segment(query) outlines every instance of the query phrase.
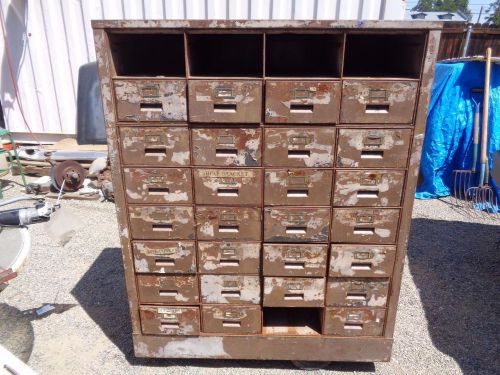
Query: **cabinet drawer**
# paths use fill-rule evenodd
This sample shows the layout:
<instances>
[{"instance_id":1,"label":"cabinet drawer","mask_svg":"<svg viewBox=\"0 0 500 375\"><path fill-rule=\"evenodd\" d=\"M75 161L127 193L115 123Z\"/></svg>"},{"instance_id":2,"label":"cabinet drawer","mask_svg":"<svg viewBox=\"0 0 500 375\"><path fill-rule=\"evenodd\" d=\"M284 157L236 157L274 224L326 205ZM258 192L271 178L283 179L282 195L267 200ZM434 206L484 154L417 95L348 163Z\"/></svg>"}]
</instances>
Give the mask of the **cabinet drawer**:
<instances>
[{"instance_id":1,"label":"cabinet drawer","mask_svg":"<svg viewBox=\"0 0 500 375\"><path fill-rule=\"evenodd\" d=\"M124 165L150 165L155 167L170 166L186 166L190 164L189 138L189 131L187 128L143 127L120 127L119 130L121 141L122 156Z\"/></svg>"},{"instance_id":2,"label":"cabinet drawer","mask_svg":"<svg viewBox=\"0 0 500 375\"><path fill-rule=\"evenodd\" d=\"M354 278L350 279L334 278L330 278L327 283L326 302L326 306L347 307L385 307L387 300L389 283L389 279L364 279Z\"/></svg>"},{"instance_id":3,"label":"cabinet drawer","mask_svg":"<svg viewBox=\"0 0 500 375\"><path fill-rule=\"evenodd\" d=\"M261 299L260 281L259 276L221 275L201 275L201 295L202 303L227 304L259 304Z\"/></svg>"},{"instance_id":4,"label":"cabinet drawer","mask_svg":"<svg viewBox=\"0 0 500 375\"><path fill-rule=\"evenodd\" d=\"M140 303L155 303L178 304L195 304L199 302L198 287L198 281L196 276L164 276L142 275L136 275Z\"/></svg>"},{"instance_id":5,"label":"cabinet drawer","mask_svg":"<svg viewBox=\"0 0 500 375\"><path fill-rule=\"evenodd\" d=\"M133 247L135 271L138 273L196 273L195 246L193 241L133 241L132 246Z\"/></svg>"},{"instance_id":6,"label":"cabinet drawer","mask_svg":"<svg viewBox=\"0 0 500 375\"><path fill-rule=\"evenodd\" d=\"M341 86L340 81L266 81L266 99L265 122L268 123L337 123L339 116Z\"/></svg>"},{"instance_id":7,"label":"cabinet drawer","mask_svg":"<svg viewBox=\"0 0 500 375\"><path fill-rule=\"evenodd\" d=\"M364 171L345 171L337 170L335 174L335 184L333 196L333 206L375 206L379 207L394 206L400 206L405 177L405 171L382 171L378 170Z\"/></svg>"},{"instance_id":8,"label":"cabinet drawer","mask_svg":"<svg viewBox=\"0 0 500 375\"><path fill-rule=\"evenodd\" d=\"M125 189L128 203L154 203L161 204L192 203L192 194L191 173L190 169L160 168L124 168L123 171L125 185Z\"/></svg>"},{"instance_id":9,"label":"cabinet drawer","mask_svg":"<svg viewBox=\"0 0 500 375\"><path fill-rule=\"evenodd\" d=\"M264 288L263 305L270 307L320 307L324 305L325 278L303 278L281 277L264 277Z\"/></svg>"},{"instance_id":10,"label":"cabinet drawer","mask_svg":"<svg viewBox=\"0 0 500 375\"><path fill-rule=\"evenodd\" d=\"M299 205L297 206L310 205L312 206L321 205L329 206L331 201L332 171L328 170L300 169L265 169L264 202L265 205Z\"/></svg>"},{"instance_id":11,"label":"cabinet drawer","mask_svg":"<svg viewBox=\"0 0 500 375\"><path fill-rule=\"evenodd\" d=\"M264 130L265 134L264 157L264 166L279 167L310 167L327 168L333 166L333 155L335 136L335 130L331 128L306 128L284 129L276 129L268 128Z\"/></svg>"},{"instance_id":12,"label":"cabinet drawer","mask_svg":"<svg viewBox=\"0 0 500 375\"><path fill-rule=\"evenodd\" d=\"M351 209L335 208L333 211L331 241L335 243L342 243L391 244L395 243L399 217L399 209Z\"/></svg>"},{"instance_id":13,"label":"cabinet drawer","mask_svg":"<svg viewBox=\"0 0 500 375\"><path fill-rule=\"evenodd\" d=\"M273 242L327 242L330 224L330 210L326 208L267 208L264 211L264 241Z\"/></svg>"},{"instance_id":14,"label":"cabinet drawer","mask_svg":"<svg viewBox=\"0 0 500 375\"><path fill-rule=\"evenodd\" d=\"M260 306L234 306L222 305L208 306L204 305L202 309L203 332L208 333L235 334L261 334L261 310Z\"/></svg>"},{"instance_id":15,"label":"cabinet drawer","mask_svg":"<svg viewBox=\"0 0 500 375\"><path fill-rule=\"evenodd\" d=\"M321 277L325 276L328 250L328 245L324 244L264 244L263 251L263 274L267 276L278 276Z\"/></svg>"},{"instance_id":16,"label":"cabinet drawer","mask_svg":"<svg viewBox=\"0 0 500 375\"><path fill-rule=\"evenodd\" d=\"M412 123L418 83L415 81L383 81L343 80L341 112L341 123L381 123L404 124Z\"/></svg>"},{"instance_id":17,"label":"cabinet drawer","mask_svg":"<svg viewBox=\"0 0 500 375\"><path fill-rule=\"evenodd\" d=\"M181 335L183 336L198 335L200 331L200 315L198 307L163 306L140 306L139 310L140 314L142 331L143 334L160 335Z\"/></svg>"},{"instance_id":18,"label":"cabinet drawer","mask_svg":"<svg viewBox=\"0 0 500 375\"><path fill-rule=\"evenodd\" d=\"M259 274L260 270L260 253L261 243L257 242L253 243L249 242L198 242L199 272L203 273L224 274Z\"/></svg>"},{"instance_id":19,"label":"cabinet drawer","mask_svg":"<svg viewBox=\"0 0 500 375\"><path fill-rule=\"evenodd\" d=\"M253 241L261 241L261 213L260 209L254 208L230 207L198 207L196 216L198 240L230 240Z\"/></svg>"},{"instance_id":20,"label":"cabinet drawer","mask_svg":"<svg viewBox=\"0 0 500 375\"><path fill-rule=\"evenodd\" d=\"M158 207L150 206L130 206L129 210L131 230L133 239L156 239L160 240L167 239L194 239L194 229L193 210L191 207L171 206Z\"/></svg>"},{"instance_id":21,"label":"cabinet drawer","mask_svg":"<svg viewBox=\"0 0 500 375\"><path fill-rule=\"evenodd\" d=\"M185 80L148 79L149 80L114 80L114 85L116 100L116 108L118 121L139 122L147 122L151 121L160 122L187 121L186 100L186 84Z\"/></svg>"},{"instance_id":22,"label":"cabinet drawer","mask_svg":"<svg viewBox=\"0 0 500 375\"><path fill-rule=\"evenodd\" d=\"M261 165L262 129L232 129L210 128L205 128L201 129L192 129L193 158L193 164L203 166L245 166L249 167Z\"/></svg>"},{"instance_id":23,"label":"cabinet drawer","mask_svg":"<svg viewBox=\"0 0 500 375\"><path fill-rule=\"evenodd\" d=\"M195 199L197 204L213 204L236 205L245 205L262 206L262 173L260 169L194 169Z\"/></svg>"},{"instance_id":24,"label":"cabinet drawer","mask_svg":"<svg viewBox=\"0 0 500 375\"><path fill-rule=\"evenodd\" d=\"M207 80L189 80L188 84L189 90L189 118L191 122L220 123L261 123L262 96L262 81L243 81L221 80L217 81Z\"/></svg>"},{"instance_id":25,"label":"cabinet drawer","mask_svg":"<svg viewBox=\"0 0 500 375\"><path fill-rule=\"evenodd\" d=\"M333 277L351 276L360 277L389 277L392 273L396 252L396 247L388 245L355 245L343 244L341 245L331 245L331 253L329 275Z\"/></svg>"},{"instance_id":26,"label":"cabinet drawer","mask_svg":"<svg viewBox=\"0 0 500 375\"><path fill-rule=\"evenodd\" d=\"M411 129L406 129L339 129L337 154L336 163L337 167L360 168L378 168L383 167L406 168L411 136Z\"/></svg>"},{"instance_id":27,"label":"cabinet drawer","mask_svg":"<svg viewBox=\"0 0 500 375\"><path fill-rule=\"evenodd\" d=\"M366 309L344 308L325 308L324 330L324 334L327 335L352 337L350 336L381 336L383 332L385 316L385 309Z\"/></svg>"}]
</instances>

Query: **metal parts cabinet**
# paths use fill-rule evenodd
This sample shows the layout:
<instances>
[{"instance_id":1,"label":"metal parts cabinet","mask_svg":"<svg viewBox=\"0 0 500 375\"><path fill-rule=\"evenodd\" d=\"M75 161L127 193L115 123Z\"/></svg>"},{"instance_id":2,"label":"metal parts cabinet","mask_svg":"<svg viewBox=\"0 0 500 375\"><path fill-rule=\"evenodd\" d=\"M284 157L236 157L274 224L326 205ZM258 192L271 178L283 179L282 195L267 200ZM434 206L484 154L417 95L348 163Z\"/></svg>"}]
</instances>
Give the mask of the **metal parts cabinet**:
<instances>
[{"instance_id":1,"label":"metal parts cabinet","mask_svg":"<svg viewBox=\"0 0 500 375\"><path fill-rule=\"evenodd\" d=\"M441 23L426 22L236 21L94 21L93 24L131 317L135 354L142 357L237 358L343 361L388 361L390 357L403 263L406 249L434 65L439 43Z\"/></svg>"}]
</instances>

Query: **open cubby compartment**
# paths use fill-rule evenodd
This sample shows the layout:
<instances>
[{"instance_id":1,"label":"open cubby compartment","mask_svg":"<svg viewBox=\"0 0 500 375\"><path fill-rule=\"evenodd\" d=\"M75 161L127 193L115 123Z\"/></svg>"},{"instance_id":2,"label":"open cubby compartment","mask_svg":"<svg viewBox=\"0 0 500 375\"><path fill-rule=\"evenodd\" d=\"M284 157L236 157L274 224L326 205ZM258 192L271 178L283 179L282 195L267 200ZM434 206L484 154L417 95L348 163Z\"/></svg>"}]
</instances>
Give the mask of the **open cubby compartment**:
<instances>
[{"instance_id":1,"label":"open cubby compartment","mask_svg":"<svg viewBox=\"0 0 500 375\"><path fill-rule=\"evenodd\" d=\"M265 335L303 336L316 336L321 335L322 330L323 312L323 308L301 308L271 307L263 307L263 326L262 333Z\"/></svg>"},{"instance_id":2,"label":"open cubby compartment","mask_svg":"<svg viewBox=\"0 0 500 375\"><path fill-rule=\"evenodd\" d=\"M336 78L340 77L342 61L343 38L343 34L333 34L324 33L320 34L306 33L283 33L279 34L269 33L266 36L266 68L265 72L267 77L281 77L300 78L312 77Z\"/></svg>"},{"instance_id":3,"label":"open cubby compartment","mask_svg":"<svg viewBox=\"0 0 500 375\"><path fill-rule=\"evenodd\" d=\"M116 75L121 76L170 77L185 77L185 67L184 34L178 33L109 33L109 42Z\"/></svg>"},{"instance_id":4,"label":"open cubby compartment","mask_svg":"<svg viewBox=\"0 0 500 375\"><path fill-rule=\"evenodd\" d=\"M191 77L262 77L263 73L263 34L257 33L213 33L211 34L193 33L187 35L189 72Z\"/></svg>"},{"instance_id":5,"label":"open cubby compartment","mask_svg":"<svg viewBox=\"0 0 500 375\"><path fill-rule=\"evenodd\" d=\"M362 33L353 33L347 34L346 38L343 77L351 77L419 78L421 70L425 46L426 38L424 34L413 34L401 32L397 34L393 33L368 34Z\"/></svg>"}]
</instances>

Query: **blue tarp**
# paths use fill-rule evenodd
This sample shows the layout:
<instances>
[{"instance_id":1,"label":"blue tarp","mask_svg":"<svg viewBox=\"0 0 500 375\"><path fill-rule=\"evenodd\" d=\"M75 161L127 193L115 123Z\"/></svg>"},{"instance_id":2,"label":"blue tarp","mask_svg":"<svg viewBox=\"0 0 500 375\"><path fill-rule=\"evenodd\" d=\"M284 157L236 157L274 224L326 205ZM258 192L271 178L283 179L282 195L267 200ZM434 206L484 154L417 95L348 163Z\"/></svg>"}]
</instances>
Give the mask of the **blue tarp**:
<instances>
[{"instance_id":1,"label":"blue tarp","mask_svg":"<svg viewBox=\"0 0 500 375\"><path fill-rule=\"evenodd\" d=\"M423 150L420 170L422 181L417 188L416 197L422 199L441 197L450 195L453 188L452 171L456 169L471 169L473 148L472 144L474 108L470 95L481 102L481 114L483 95L471 93L471 88L484 88L484 62L462 62L458 63L437 63L433 89L430 102L425 140ZM493 151L500 150L500 66L492 64L490 92L489 121L489 152L491 169ZM490 180L496 191L500 198L499 180L496 185Z\"/></svg>"}]
</instances>

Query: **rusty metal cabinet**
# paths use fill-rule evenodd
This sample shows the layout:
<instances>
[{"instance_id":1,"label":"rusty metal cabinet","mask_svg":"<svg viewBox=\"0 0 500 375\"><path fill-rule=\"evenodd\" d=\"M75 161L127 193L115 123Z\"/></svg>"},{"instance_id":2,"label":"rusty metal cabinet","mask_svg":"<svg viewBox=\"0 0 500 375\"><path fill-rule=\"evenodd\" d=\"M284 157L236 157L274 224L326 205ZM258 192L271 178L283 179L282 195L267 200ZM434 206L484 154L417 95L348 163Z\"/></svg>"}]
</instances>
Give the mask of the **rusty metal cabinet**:
<instances>
[{"instance_id":1,"label":"rusty metal cabinet","mask_svg":"<svg viewBox=\"0 0 500 375\"><path fill-rule=\"evenodd\" d=\"M387 361L390 357L397 305L425 126L425 118L442 24L433 22L365 21L362 26L355 21L139 21L93 21L96 48L131 319L135 355L139 357L314 360L323 361ZM141 43L165 51L163 60L136 55ZM378 53L386 38L395 52Z\"/></svg>"}]
</instances>

